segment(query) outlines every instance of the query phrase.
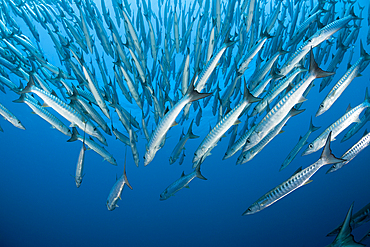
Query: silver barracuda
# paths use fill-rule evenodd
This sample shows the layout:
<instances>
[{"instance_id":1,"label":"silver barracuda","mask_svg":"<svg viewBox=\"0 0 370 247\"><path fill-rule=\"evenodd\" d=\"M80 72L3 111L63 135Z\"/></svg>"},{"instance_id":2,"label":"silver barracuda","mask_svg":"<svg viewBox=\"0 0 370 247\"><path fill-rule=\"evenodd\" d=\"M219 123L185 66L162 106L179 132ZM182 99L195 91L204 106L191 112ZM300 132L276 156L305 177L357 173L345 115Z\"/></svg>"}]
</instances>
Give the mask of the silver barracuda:
<instances>
[{"instance_id":1,"label":"silver barracuda","mask_svg":"<svg viewBox=\"0 0 370 247\"><path fill-rule=\"evenodd\" d=\"M118 179L117 179L115 183L111 189L107 199L106 205L108 210L111 211L115 209L115 208L119 206L117 205L118 199L121 199L121 195L125 185L127 185L132 191L132 188L128 181L126 174L126 161L127 149L126 149L124 165L124 170L122 176Z\"/></svg>"},{"instance_id":2,"label":"silver barracuda","mask_svg":"<svg viewBox=\"0 0 370 247\"><path fill-rule=\"evenodd\" d=\"M325 173L331 173L338 170L348 163L354 158L363 150L370 145L370 134L365 131L364 136L355 144L348 150L343 154L341 158L345 160L345 161L335 164L331 165L333 166Z\"/></svg>"},{"instance_id":3,"label":"silver barracuda","mask_svg":"<svg viewBox=\"0 0 370 247\"><path fill-rule=\"evenodd\" d=\"M198 78L195 83L195 90L199 92L201 92L205 85L208 79L216 67L218 62L225 51L226 49L236 43L236 41L226 41L220 48L212 58L208 61L207 65L203 68L202 72L199 74Z\"/></svg>"},{"instance_id":4,"label":"silver barracuda","mask_svg":"<svg viewBox=\"0 0 370 247\"><path fill-rule=\"evenodd\" d=\"M370 107L370 99L366 89L366 93L364 102L350 110L349 110L340 118L331 125L312 142L310 143L301 156L305 155L310 154L317 151L318 150L324 145L325 140L329 134L329 132L331 133L332 131L332 141L336 139L334 138L338 135L353 122L359 122L359 116L364 109L368 107Z\"/></svg>"},{"instance_id":5,"label":"silver barracuda","mask_svg":"<svg viewBox=\"0 0 370 247\"><path fill-rule=\"evenodd\" d=\"M347 140L357 133L370 119L370 108L367 108L364 113L360 118L360 122L359 122L352 126L344 136L341 142L343 142Z\"/></svg>"},{"instance_id":6,"label":"silver barracuda","mask_svg":"<svg viewBox=\"0 0 370 247\"><path fill-rule=\"evenodd\" d=\"M349 15L343 18L337 20L331 23L320 29L312 36L299 47L290 57L281 68L280 73L285 76L295 67L298 63L310 50L310 48L317 46L324 41L330 38L331 35L338 31L349 23L353 19L358 18L354 14L352 9Z\"/></svg>"},{"instance_id":7,"label":"silver barracuda","mask_svg":"<svg viewBox=\"0 0 370 247\"><path fill-rule=\"evenodd\" d=\"M249 92L245 83L244 86L244 96L242 101L236 106L225 116L219 121L216 125L208 134L204 139L197 149L194 154L193 161L193 168L195 168L198 164L203 162L206 157L210 155L210 151L217 145L217 143L227 130L237 121L239 116L249 104L259 101L261 99L256 98L251 94Z\"/></svg>"},{"instance_id":8,"label":"silver barracuda","mask_svg":"<svg viewBox=\"0 0 370 247\"><path fill-rule=\"evenodd\" d=\"M58 130L62 133L68 136L71 136L72 134L69 128L62 122L47 110L39 104L37 100L27 94L22 94L19 99L13 101L13 102L18 103L26 103L33 111L36 114L51 124L53 128L57 129Z\"/></svg>"},{"instance_id":9,"label":"silver barracuda","mask_svg":"<svg viewBox=\"0 0 370 247\"><path fill-rule=\"evenodd\" d=\"M285 117L293 106L298 103L305 101L305 99L302 95L315 78L319 78L327 76L333 73L326 72L320 69L314 59L313 53L311 48L310 65L310 69L308 75L291 89L280 101L275 104L275 105L257 125L254 132L249 136L243 149L243 152L251 148L255 145L278 123Z\"/></svg>"},{"instance_id":10,"label":"silver barracuda","mask_svg":"<svg viewBox=\"0 0 370 247\"><path fill-rule=\"evenodd\" d=\"M79 155L76 167L75 175L75 179L76 187L79 188L82 182L82 180L84 176L83 172L84 166L84 162L85 152L87 148L86 149L85 143L85 139L82 144L82 146Z\"/></svg>"},{"instance_id":11,"label":"silver barracuda","mask_svg":"<svg viewBox=\"0 0 370 247\"><path fill-rule=\"evenodd\" d=\"M250 116L254 116L263 112L266 108L268 104L269 103L273 101L283 90L287 88L298 74L307 71L307 69L302 68L298 68L293 71L293 72L289 74L289 76L282 79L270 90L268 92L264 97L255 107L250 115Z\"/></svg>"},{"instance_id":12,"label":"silver barracuda","mask_svg":"<svg viewBox=\"0 0 370 247\"><path fill-rule=\"evenodd\" d=\"M191 84L188 89L186 95L172 107L170 111L165 114L161 120L152 134L149 142L147 148L144 158L145 159L144 164L145 166L150 163L153 159L156 153L160 148L159 144L161 143L167 132L170 128L175 122L176 118L180 112L185 106L188 102L189 103L211 95L207 93L198 93L194 88L193 84Z\"/></svg>"},{"instance_id":13,"label":"silver barracuda","mask_svg":"<svg viewBox=\"0 0 370 247\"><path fill-rule=\"evenodd\" d=\"M238 157L237 164L242 164L247 162L253 159L270 141L279 134L286 123L290 118L299 114L305 110L297 110L293 107L291 110L284 119L271 130L259 143L250 149L245 152L244 152Z\"/></svg>"},{"instance_id":14,"label":"silver barracuda","mask_svg":"<svg viewBox=\"0 0 370 247\"><path fill-rule=\"evenodd\" d=\"M71 122L72 125L77 125L81 130L85 130L89 134L95 137L100 138L100 134L95 126L88 120L83 118L77 111L55 96L46 92L45 91L34 86L33 80L33 76L30 76L30 80L27 86L19 93L28 93L32 92L39 96L44 102L44 105L52 107L53 109L66 119Z\"/></svg>"},{"instance_id":15,"label":"silver barracuda","mask_svg":"<svg viewBox=\"0 0 370 247\"><path fill-rule=\"evenodd\" d=\"M185 145L188 140L191 139L195 139L200 137L198 136L193 134L192 131L193 119L186 134L181 137L179 141L176 145L171 154L169 160L170 164L172 164L179 158L181 151L185 149Z\"/></svg>"},{"instance_id":16,"label":"silver barracuda","mask_svg":"<svg viewBox=\"0 0 370 247\"><path fill-rule=\"evenodd\" d=\"M91 137L86 139L80 135L79 134L75 126L72 129L72 135L70 139L66 142L72 142L78 140L85 143L89 148L93 150L101 156L103 157L103 159L107 161L113 165L117 166L116 160L114 158L105 148L96 143Z\"/></svg>"},{"instance_id":17,"label":"silver barracuda","mask_svg":"<svg viewBox=\"0 0 370 247\"><path fill-rule=\"evenodd\" d=\"M160 200L162 201L167 199L174 195L174 194L180 190L185 187L188 187L188 184L196 177L204 180L208 180L201 174L200 169L200 165L198 165L193 172L186 175L183 172L180 178L167 187L160 195Z\"/></svg>"},{"instance_id":18,"label":"silver barracuda","mask_svg":"<svg viewBox=\"0 0 370 247\"><path fill-rule=\"evenodd\" d=\"M342 159L338 159L331 153L330 146L330 134L326 141L326 144L322 152L321 156L319 160L313 164L302 170L300 169L295 172L292 176L281 184L271 190L264 195L251 205L242 215L250 215L258 212L266 208L302 186L311 182L310 178L323 166L329 164L337 163L343 161Z\"/></svg>"},{"instance_id":19,"label":"silver barracuda","mask_svg":"<svg viewBox=\"0 0 370 247\"><path fill-rule=\"evenodd\" d=\"M12 113L2 104L0 102L0 115L3 116L4 119L8 121L14 126L20 129L25 130L25 128L19 119Z\"/></svg>"},{"instance_id":20,"label":"silver barracuda","mask_svg":"<svg viewBox=\"0 0 370 247\"><path fill-rule=\"evenodd\" d=\"M366 53L361 42L361 57L351 66L337 83L333 87L325 98L320 105L318 110L316 114L316 117L322 114L328 110L334 103L349 85L353 80L353 79L359 75L361 66L365 61L370 60L370 55Z\"/></svg>"},{"instance_id":21,"label":"silver barracuda","mask_svg":"<svg viewBox=\"0 0 370 247\"><path fill-rule=\"evenodd\" d=\"M289 165L303 147L303 146L307 144L308 136L309 138L310 134L319 129L321 127L315 127L312 123L312 119L311 117L309 129L303 137L301 135L298 142L291 151L286 158L281 166L279 171L281 171Z\"/></svg>"}]
</instances>

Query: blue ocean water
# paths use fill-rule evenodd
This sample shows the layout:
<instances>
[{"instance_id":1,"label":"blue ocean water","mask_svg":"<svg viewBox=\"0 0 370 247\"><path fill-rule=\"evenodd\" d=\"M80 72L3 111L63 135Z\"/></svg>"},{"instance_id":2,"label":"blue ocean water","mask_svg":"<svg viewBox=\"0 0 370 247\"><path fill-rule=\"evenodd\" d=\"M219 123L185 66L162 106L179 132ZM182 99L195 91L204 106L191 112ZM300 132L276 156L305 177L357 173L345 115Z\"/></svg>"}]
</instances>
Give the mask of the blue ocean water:
<instances>
[{"instance_id":1,"label":"blue ocean water","mask_svg":"<svg viewBox=\"0 0 370 247\"><path fill-rule=\"evenodd\" d=\"M86 151L84 177L81 188L76 188L73 176L82 142L65 142L70 138L51 128L50 124L31 112L30 108L24 104L13 103L19 96L6 88L7 94L1 93L1 102L21 120L26 130L17 129L5 120L0 120L0 124L4 131L1 135L0 196L1 200L0 223L0 246L282 246L286 247L325 246L331 243L335 238L325 236L343 221L349 207L354 201L354 213L370 202L370 154L367 148L347 165L335 173L324 174L330 166L322 167L312 178L313 182L295 191L261 212L248 216L240 216L249 206L268 191L284 181L301 166L305 168L319 159L321 151L305 156L300 155L283 171L279 172L280 166L301 135L306 133L312 115L314 125L322 127L310 136L309 143L326 128L344 114L349 103L353 107L363 102L366 87L370 85L370 71L368 67L348 87L333 106L321 116L314 117L319 105L334 84L346 72L349 55L348 50L330 85L320 93L318 88L322 79L315 79L313 88L302 106L305 112L289 120L282 133L277 136L251 161L242 165L235 165L238 154L227 160L222 160L231 134L221 140L201 166L201 172L208 180L193 179L189 189L184 188L174 196L164 201L159 200L160 193L180 176L183 171L187 174L191 172L193 153L212 127L216 124L217 116L213 116L211 106L213 98L203 112L200 127L194 125L193 133L201 137L187 142L185 162L180 166L177 162L169 166L169 158L173 148L178 142L182 129L186 130L196 113L192 112L188 121L169 130L164 147L158 151L153 161L145 168L142 160L147 142L143 134L139 132L138 148L141 164L136 168L129 147L127 147L127 177L134 190L125 188L115 211L108 211L106 205L107 196L116 179L122 174L126 148L124 144L113 137L105 135L108 142L107 150L117 159L118 167L110 164L92 150ZM364 44L365 50L370 54L370 47L365 43L369 27L367 20L370 1L360 0L354 4L355 14L359 13L359 6L365 6L359 35L354 45L352 64L360 57L360 39ZM62 68L52 43L46 31L33 20L41 38L40 46L49 62ZM365 128L370 128L368 124L347 142L340 142L346 130L331 145L332 153L338 158L360 139ZM121 104L140 120L141 110L134 104L130 105L122 96ZM36 41L21 18L14 17L22 31L36 45ZM370 227L368 223L352 231L356 241L361 239ZM189 47L193 50L197 21L194 26ZM198 12L200 2L192 2L182 3L182 7L196 6ZM105 55L108 68L113 79L112 60ZM178 69L185 55L176 54L176 65ZM158 15L158 2L151 2L153 12ZM246 79L254 72L252 64L245 74ZM132 14L137 10L137 2L131 1ZM10 73L13 82L19 85L19 77ZM338 1L335 11L341 11L342 6L349 7ZM103 49L95 36L95 42L101 55ZM114 124L124 130L114 114ZM106 4L113 16L113 8L109 0ZM150 129L155 127L151 113ZM331 59L328 63L318 65L325 70ZM240 130L247 116L242 116ZM220 84L223 85L223 75L219 75ZM221 6L227 6L228 1L222 1ZM163 16L165 3L161 3ZM173 88L176 82L170 81ZM148 51L148 60L152 59ZM369 238L364 244L370 244ZM310 0L305 4L310 7ZM120 29L123 34L123 23ZM204 30L204 38L208 37ZM102 6L99 0L97 6Z\"/></svg>"}]
</instances>

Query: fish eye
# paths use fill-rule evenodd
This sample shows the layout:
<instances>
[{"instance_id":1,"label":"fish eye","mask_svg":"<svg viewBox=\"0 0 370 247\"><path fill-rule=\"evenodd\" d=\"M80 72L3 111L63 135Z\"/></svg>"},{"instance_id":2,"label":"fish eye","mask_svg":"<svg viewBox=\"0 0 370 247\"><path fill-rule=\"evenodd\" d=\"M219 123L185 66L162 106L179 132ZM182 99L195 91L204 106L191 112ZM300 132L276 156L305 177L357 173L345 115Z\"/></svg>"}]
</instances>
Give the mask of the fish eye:
<instances>
[{"instance_id":1,"label":"fish eye","mask_svg":"<svg viewBox=\"0 0 370 247\"><path fill-rule=\"evenodd\" d=\"M336 168L336 165L335 164L331 167Z\"/></svg>"},{"instance_id":2,"label":"fish eye","mask_svg":"<svg viewBox=\"0 0 370 247\"><path fill-rule=\"evenodd\" d=\"M323 108L324 106L324 104L320 104L320 108Z\"/></svg>"},{"instance_id":3,"label":"fish eye","mask_svg":"<svg viewBox=\"0 0 370 247\"><path fill-rule=\"evenodd\" d=\"M96 131L97 129L95 126L93 130Z\"/></svg>"},{"instance_id":4,"label":"fish eye","mask_svg":"<svg viewBox=\"0 0 370 247\"><path fill-rule=\"evenodd\" d=\"M313 144L311 144L313 143L309 144L309 148L313 148Z\"/></svg>"},{"instance_id":5,"label":"fish eye","mask_svg":"<svg viewBox=\"0 0 370 247\"><path fill-rule=\"evenodd\" d=\"M248 211L251 212L252 211L251 208L248 208Z\"/></svg>"},{"instance_id":6,"label":"fish eye","mask_svg":"<svg viewBox=\"0 0 370 247\"><path fill-rule=\"evenodd\" d=\"M250 140L248 138L246 142L249 143L250 143Z\"/></svg>"}]
</instances>

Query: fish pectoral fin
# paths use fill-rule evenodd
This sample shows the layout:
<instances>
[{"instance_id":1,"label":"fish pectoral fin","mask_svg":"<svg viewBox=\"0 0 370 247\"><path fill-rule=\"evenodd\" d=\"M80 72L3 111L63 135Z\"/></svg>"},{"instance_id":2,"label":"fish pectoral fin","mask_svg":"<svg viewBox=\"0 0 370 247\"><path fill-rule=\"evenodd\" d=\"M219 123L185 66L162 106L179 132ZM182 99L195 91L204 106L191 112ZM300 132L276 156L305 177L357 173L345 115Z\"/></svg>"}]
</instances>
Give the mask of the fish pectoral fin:
<instances>
[{"instance_id":1,"label":"fish pectoral fin","mask_svg":"<svg viewBox=\"0 0 370 247\"><path fill-rule=\"evenodd\" d=\"M314 180L309 180L305 182L304 185L306 185L312 182Z\"/></svg>"},{"instance_id":2,"label":"fish pectoral fin","mask_svg":"<svg viewBox=\"0 0 370 247\"><path fill-rule=\"evenodd\" d=\"M175 121L174 121L170 127L171 128L179 124Z\"/></svg>"},{"instance_id":3,"label":"fish pectoral fin","mask_svg":"<svg viewBox=\"0 0 370 247\"><path fill-rule=\"evenodd\" d=\"M189 189L190 188L189 185L187 185L184 187Z\"/></svg>"},{"instance_id":4,"label":"fish pectoral fin","mask_svg":"<svg viewBox=\"0 0 370 247\"><path fill-rule=\"evenodd\" d=\"M305 102L307 99L303 96L302 95L298 102L299 103Z\"/></svg>"},{"instance_id":5,"label":"fish pectoral fin","mask_svg":"<svg viewBox=\"0 0 370 247\"><path fill-rule=\"evenodd\" d=\"M353 122L360 123L361 123L361 121L359 117L357 116L354 120Z\"/></svg>"},{"instance_id":6,"label":"fish pectoral fin","mask_svg":"<svg viewBox=\"0 0 370 247\"><path fill-rule=\"evenodd\" d=\"M43 107L49 107L45 101L42 106Z\"/></svg>"},{"instance_id":7,"label":"fish pectoral fin","mask_svg":"<svg viewBox=\"0 0 370 247\"><path fill-rule=\"evenodd\" d=\"M234 123L233 125L237 125L241 123L241 122L238 118Z\"/></svg>"}]
</instances>

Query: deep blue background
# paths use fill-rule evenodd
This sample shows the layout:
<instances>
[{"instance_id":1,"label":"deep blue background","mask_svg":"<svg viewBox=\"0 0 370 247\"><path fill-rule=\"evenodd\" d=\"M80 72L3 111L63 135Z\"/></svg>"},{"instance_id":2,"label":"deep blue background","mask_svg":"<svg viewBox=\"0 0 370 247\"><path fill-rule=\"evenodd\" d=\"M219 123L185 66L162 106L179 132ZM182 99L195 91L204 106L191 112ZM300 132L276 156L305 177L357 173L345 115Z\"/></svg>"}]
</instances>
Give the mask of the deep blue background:
<instances>
[{"instance_id":1,"label":"deep blue background","mask_svg":"<svg viewBox=\"0 0 370 247\"><path fill-rule=\"evenodd\" d=\"M259 154L251 162L236 166L236 155L226 161L222 161L230 137L222 139L202 165L202 173L208 180L195 179L190 185L190 189L184 189L166 201L159 201L159 194L171 183L181 176L182 171L191 172L191 162L194 151L207 134L209 123L214 126L216 119L211 113L212 100L204 111L200 127L195 127L193 132L202 137L187 142L185 161L181 167L176 163L170 166L168 159L179 138L183 126L175 126L168 132L166 144L146 168L142 163L146 141L140 133L138 146L141 162L138 169L135 165L129 151L127 161L127 177L134 190L125 188L118 208L111 212L107 210L105 203L116 176L122 174L125 147L121 142L109 136L107 150L114 155L119 165L114 167L92 151L87 152L85 158L85 176L81 187L77 190L73 177L81 142L67 143L67 137L55 130L51 129L49 124L30 112L30 108L24 104L11 103L19 97L8 90L8 94L1 94L1 102L20 118L27 130L17 129L5 120L0 120L4 132L0 134L1 141L0 192L0 246L287 246L325 246L335 239L324 236L343 221L350 204L354 201L354 213L370 202L370 156L368 148L342 169L332 174L325 174L329 166L322 168L313 177L314 182L296 191L270 207L254 215L242 217L241 215L252 203L269 190L284 181L300 166L307 167L319 158L321 151L303 157L299 155L285 170L279 172L280 165L298 140L308 129L310 117L316 113L318 106L334 84L347 71L348 51L332 83L322 93L318 93L319 78L302 107L307 111L288 121L284 134L280 134ZM330 110L313 120L314 126L322 126L308 138L310 142L333 122L343 115L349 103L354 107L362 102L365 94L365 88L369 85L370 71L367 67L362 77L356 78ZM349 140L340 144L343 133L338 136L338 141L332 142L332 152L338 157L359 140L364 130L362 130ZM366 5L360 33L352 63L359 58L359 38L366 44L368 5ZM357 241L370 229L367 224L352 231ZM43 46L45 54L53 47ZM370 53L370 47L365 45L366 52ZM364 1L359 1L362 5L370 3ZM186 130L190 121L183 125ZM252 67L246 73L254 72ZM320 65L324 70L327 65ZM158 4L152 3L153 8Z\"/></svg>"}]
</instances>

